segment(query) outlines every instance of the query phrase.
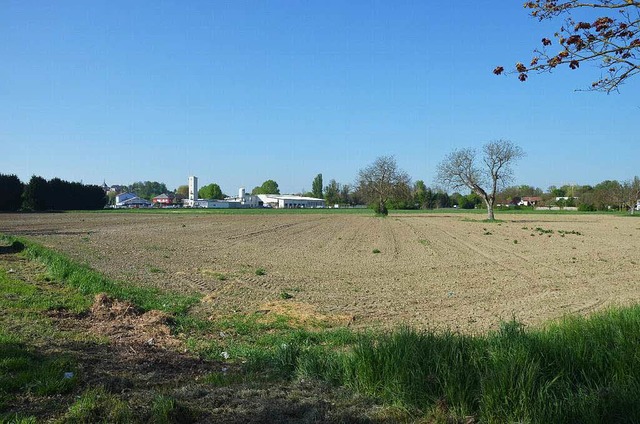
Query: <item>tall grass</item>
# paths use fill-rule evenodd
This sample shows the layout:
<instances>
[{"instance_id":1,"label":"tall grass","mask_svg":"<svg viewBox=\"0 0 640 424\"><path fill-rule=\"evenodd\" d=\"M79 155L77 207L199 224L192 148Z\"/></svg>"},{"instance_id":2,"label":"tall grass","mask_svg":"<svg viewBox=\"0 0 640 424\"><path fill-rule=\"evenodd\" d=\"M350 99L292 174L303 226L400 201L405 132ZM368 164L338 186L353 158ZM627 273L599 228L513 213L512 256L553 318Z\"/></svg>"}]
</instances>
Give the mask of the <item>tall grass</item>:
<instances>
[{"instance_id":1,"label":"tall grass","mask_svg":"<svg viewBox=\"0 0 640 424\"><path fill-rule=\"evenodd\" d=\"M349 350L338 352L307 345L287 346L287 352L279 352L291 375L319 378L349 387L355 391L417 414L445 413L452 420L470 416L487 423L521 422L534 423L640 423L640 306L630 308L610 310L589 318L571 317L538 330L527 330L516 322L505 323L499 331L482 336L467 336L445 332L421 331L405 328L382 334L363 333Z\"/></svg>"}]
</instances>

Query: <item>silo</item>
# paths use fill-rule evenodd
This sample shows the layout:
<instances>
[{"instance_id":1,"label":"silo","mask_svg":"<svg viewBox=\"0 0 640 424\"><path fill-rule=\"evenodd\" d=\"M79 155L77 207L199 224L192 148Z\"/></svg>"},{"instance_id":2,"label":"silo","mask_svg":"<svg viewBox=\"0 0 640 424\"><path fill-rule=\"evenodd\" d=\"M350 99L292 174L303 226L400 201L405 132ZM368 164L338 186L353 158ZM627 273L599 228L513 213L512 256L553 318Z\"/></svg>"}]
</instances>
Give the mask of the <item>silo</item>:
<instances>
[{"instance_id":1,"label":"silo","mask_svg":"<svg viewBox=\"0 0 640 424\"><path fill-rule=\"evenodd\" d=\"M198 180L196 176L190 176L189 179L189 199L190 201L194 201L198 199Z\"/></svg>"},{"instance_id":2,"label":"silo","mask_svg":"<svg viewBox=\"0 0 640 424\"><path fill-rule=\"evenodd\" d=\"M239 200L244 200L245 194L245 189L246 188L242 187L239 190L239 192L238 197L241 199Z\"/></svg>"}]
</instances>

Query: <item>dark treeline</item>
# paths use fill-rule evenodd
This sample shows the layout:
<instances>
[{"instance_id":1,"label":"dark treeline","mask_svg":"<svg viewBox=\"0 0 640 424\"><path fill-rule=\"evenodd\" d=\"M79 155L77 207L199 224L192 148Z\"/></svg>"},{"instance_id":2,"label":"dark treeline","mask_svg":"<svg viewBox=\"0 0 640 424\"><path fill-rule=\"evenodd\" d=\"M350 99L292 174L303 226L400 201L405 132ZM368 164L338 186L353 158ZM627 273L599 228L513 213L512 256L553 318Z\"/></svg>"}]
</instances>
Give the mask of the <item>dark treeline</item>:
<instances>
[{"instance_id":1,"label":"dark treeline","mask_svg":"<svg viewBox=\"0 0 640 424\"><path fill-rule=\"evenodd\" d=\"M55 178L48 181L40 176L33 176L27 184L23 184L17 176L0 174L0 211L15 211L22 210L35 211L58 210L89 210L102 209L106 203L105 191L97 185L85 185L75 182L70 182Z\"/></svg>"}]
</instances>

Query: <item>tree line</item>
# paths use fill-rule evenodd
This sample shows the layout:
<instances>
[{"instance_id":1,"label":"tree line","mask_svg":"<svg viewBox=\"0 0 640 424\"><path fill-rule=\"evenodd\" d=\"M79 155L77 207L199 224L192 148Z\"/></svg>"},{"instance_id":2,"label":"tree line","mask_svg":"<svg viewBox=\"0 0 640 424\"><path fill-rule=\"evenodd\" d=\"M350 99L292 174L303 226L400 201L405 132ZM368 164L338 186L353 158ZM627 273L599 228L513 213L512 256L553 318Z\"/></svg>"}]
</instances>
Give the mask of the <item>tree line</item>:
<instances>
[{"instance_id":1,"label":"tree line","mask_svg":"<svg viewBox=\"0 0 640 424\"><path fill-rule=\"evenodd\" d=\"M481 149L465 148L452 151L439 163L435 180L436 188L428 188L422 179L412 183L408 174L399 168L393 156L381 156L370 165L359 171L357 182L352 192L350 185L343 186L344 196L340 195L340 185L333 180L322 194L329 204L342 203L354 198L372 208L377 214L386 215L389 209L431 209L453 207L465 209L485 208L489 220L495 219L494 208L521 208L525 199L529 205L565 208L574 207L581 211L626 210L634 214L640 198L640 178L636 177L626 181L606 180L594 186L586 185L567 185L560 187L551 186L546 193L541 189L527 185L509 186L514 174L512 166L526 154L520 147L508 140L497 140L486 143ZM313 183L314 193L323 175L318 174ZM459 189L469 190L467 195L459 193ZM454 193L449 195L445 189L453 189Z\"/></svg>"},{"instance_id":2,"label":"tree line","mask_svg":"<svg viewBox=\"0 0 640 424\"><path fill-rule=\"evenodd\" d=\"M64 181L58 178L47 180L39 176L32 176L27 184L23 184L16 175L10 175L0 174L0 211L7 211L14 212L19 210L32 211L61 210L91 210L102 209L107 201L104 190L96 185L85 185L81 183Z\"/></svg>"}]
</instances>

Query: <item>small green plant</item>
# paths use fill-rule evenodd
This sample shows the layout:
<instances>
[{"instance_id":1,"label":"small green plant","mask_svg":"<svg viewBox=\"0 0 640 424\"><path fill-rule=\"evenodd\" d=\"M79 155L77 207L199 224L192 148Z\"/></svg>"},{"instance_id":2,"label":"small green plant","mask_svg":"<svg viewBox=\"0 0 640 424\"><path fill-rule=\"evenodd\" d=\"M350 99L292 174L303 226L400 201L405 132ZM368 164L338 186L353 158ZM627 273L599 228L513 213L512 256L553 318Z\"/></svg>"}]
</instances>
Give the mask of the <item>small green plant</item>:
<instances>
[{"instance_id":1,"label":"small green plant","mask_svg":"<svg viewBox=\"0 0 640 424\"><path fill-rule=\"evenodd\" d=\"M582 233L578 231L573 230L571 231L566 231L560 230L557 232L563 236L566 234L569 235L578 235L578 236L582 235Z\"/></svg>"},{"instance_id":2,"label":"small green plant","mask_svg":"<svg viewBox=\"0 0 640 424\"><path fill-rule=\"evenodd\" d=\"M152 266L149 268L149 272L154 273L165 273L165 271L157 267Z\"/></svg>"},{"instance_id":3,"label":"small green plant","mask_svg":"<svg viewBox=\"0 0 640 424\"><path fill-rule=\"evenodd\" d=\"M540 227L536 227L535 230L536 231L541 235L544 234L553 234L554 231L551 229L544 229Z\"/></svg>"},{"instance_id":4,"label":"small green plant","mask_svg":"<svg viewBox=\"0 0 640 424\"><path fill-rule=\"evenodd\" d=\"M488 235L492 235L493 234L489 231L486 231L482 234L486 236Z\"/></svg>"},{"instance_id":5,"label":"small green plant","mask_svg":"<svg viewBox=\"0 0 640 424\"><path fill-rule=\"evenodd\" d=\"M165 395L158 395L153 400L151 407L151 413L150 422L160 424L165 424L187 422L193 422L196 418L191 411L173 398Z\"/></svg>"},{"instance_id":6,"label":"small green plant","mask_svg":"<svg viewBox=\"0 0 640 424\"><path fill-rule=\"evenodd\" d=\"M373 249L372 252L372 253L377 254L378 254L382 252L380 250L376 248L377 249Z\"/></svg>"},{"instance_id":7,"label":"small green plant","mask_svg":"<svg viewBox=\"0 0 640 424\"><path fill-rule=\"evenodd\" d=\"M267 272L266 271L264 268L259 268L255 270L255 275L260 276L266 275Z\"/></svg>"},{"instance_id":8,"label":"small green plant","mask_svg":"<svg viewBox=\"0 0 640 424\"><path fill-rule=\"evenodd\" d=\"M72 404L62 421L66 423L81 423L102 422L125 423L133 421L133 415L131 410L127 404L116 396L108 392L102 387L90 389L83 393L73 405Z\"/></svg>"},{"instance_id":9,"label":"small green plant","mask_svg":"<svg viewBox=\"0 0 640 424\"><path fill-rule=\"evenodd\" d=\"M513 242L514 244L518 244L518 240L516 239L514 239Z\"/></svg>"},{"instance_id":10,"label":"small green plant","mask_svg":"<svg viewBox=\"0 0 640 424\"><path fill-rule=\"evenodd\" d=\"M280 298L284 300L287 300L293 298L294 296L289 293L285 291L282 291L280 294Z\"/></svg>"}]
</instances>

